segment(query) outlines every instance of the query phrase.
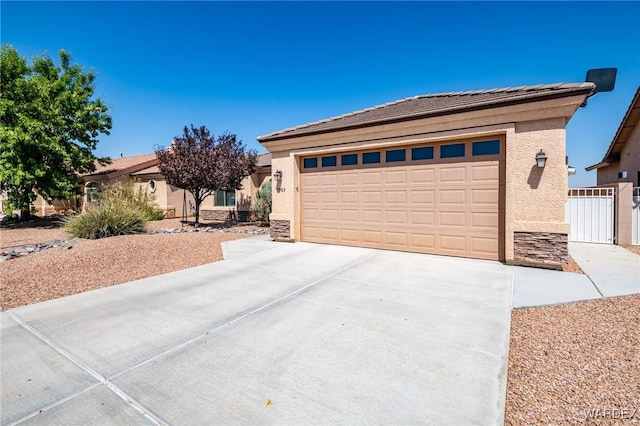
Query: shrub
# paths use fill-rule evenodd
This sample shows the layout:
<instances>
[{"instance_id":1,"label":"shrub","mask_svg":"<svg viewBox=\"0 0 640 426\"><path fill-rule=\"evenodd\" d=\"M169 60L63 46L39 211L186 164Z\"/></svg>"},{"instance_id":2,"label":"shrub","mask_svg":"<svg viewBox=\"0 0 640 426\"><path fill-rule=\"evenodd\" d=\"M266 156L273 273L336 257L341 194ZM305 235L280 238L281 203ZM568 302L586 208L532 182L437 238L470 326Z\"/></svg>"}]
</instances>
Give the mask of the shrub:
<instances>
[{"instance_id":1,"label":"shrub","mask_svg":"<svg viewBox=\"0 0 640 426\"><path fill-rule=\"evenodd\" d=\"M79 238L96 239L113 236L140 233L144 232L148 219L142 211L122 203L106 202L101 203L95 203L88 205L80 215L69 217L65 222L65 230L74 236Z\"/></svg>"},{"instance_id":2,"label":"shrub","mask_svg":"<svg viewBox=\"0 0 640 426\"><path fill-rule=\"evenodd\" d=\"M165 215L153 205L153 196L140 188L136 190L134 181L120 182L107 187L97 195L97 199L87 204L81 214L65 219L65 229L75 237L93 239L103 238L113 236L140 233L144 232L146 224L149 220L155 220L162 219Z\"/></svg>"},{"instance_id":3,"label":"shrub","mask_svg":"<svg viewBox=\"0 0 640 426\"><path fill-rule=\"evenodd\" d=\"M263 184L257 193L252 209L252 210L259 221L264 225L269 225L269 215L272 209L272 184L271 180L270 180Z\"/></svg>"}]
</instances>

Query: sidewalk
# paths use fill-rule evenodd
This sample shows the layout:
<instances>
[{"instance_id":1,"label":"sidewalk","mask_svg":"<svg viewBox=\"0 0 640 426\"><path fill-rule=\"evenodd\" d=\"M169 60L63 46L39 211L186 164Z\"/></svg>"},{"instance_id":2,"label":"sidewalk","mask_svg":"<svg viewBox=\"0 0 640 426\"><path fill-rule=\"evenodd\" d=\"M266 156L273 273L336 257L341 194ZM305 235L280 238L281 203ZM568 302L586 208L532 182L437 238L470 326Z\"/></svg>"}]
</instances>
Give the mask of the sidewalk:
<instances>
[{"instance_id":1,"label":"sidewalk","mask_svg":"<svg viewBox=\"0 0 640 426\"><path fill-rule=\"evenodd\" d=\"M569 253L586 274L547 270L536 268L514 267L514 283L513 308L519 308L549 305L635 294L640 293L640 256L616 245L584 243L569 243Z\"/></svg>"}]
</instances>

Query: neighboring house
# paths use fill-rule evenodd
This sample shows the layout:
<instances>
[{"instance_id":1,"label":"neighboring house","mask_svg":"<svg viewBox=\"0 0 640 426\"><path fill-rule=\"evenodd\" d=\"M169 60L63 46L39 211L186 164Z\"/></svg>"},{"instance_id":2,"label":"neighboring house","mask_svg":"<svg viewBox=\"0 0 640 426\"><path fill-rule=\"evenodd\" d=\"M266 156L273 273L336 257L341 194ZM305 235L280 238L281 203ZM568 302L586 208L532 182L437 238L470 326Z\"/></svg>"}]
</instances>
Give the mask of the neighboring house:
<instances>
[{"instance_id":1,"label":"neighboring house","mask_svg":"<svg viewBox=\"0 0 640 426\"><path fill-rule=\"evenodd\" d=\"M597 185L602 185L623 182L633 182L635 186L640 186L640 128L638 124L640 120L640 86L639 86L621 123L602 160L598 163L586 168L587 171L596 170L597 176Z\"/></svg>"},{"instance_id":2,"label":"neighboring house","mask_svg":"<svg viewBox=\"0 0 640 426\"><path fill-rule=\"evenodd\" d=\"M556 267L568 261L567 238L569 227L565 220L568 179L565 130L568 121L596 86L591 83L567 84L554 84L417 96L272 133L258 138L271 154L275 181L271 219L271 235L276 239L328 243L498 260L514 264L529 264ZM544 168L536 166L538 154L547 158Z\"/></svg>"},{"instance_id":3,"label":"neighboring house","mask_svg":"<svg viewBox=\"0 0 640 426\"><path fill-rule=\"evenodd\" d=\"M640 189L633 189L640 186L640 115L640 86L639 86L602 160L598 163L586 168L587 172L596 169L598 187L613 187L615 195L614 199L613 220L615 237L614 242L620 245L640 245ZM596 220L595 216L585 220Z\"/></svg>"},{"instance_id":4,"label":"neighboring house","mask_svg":"<svg viewBox=\"0 0 640 426\"><path fill-rule=\"evenodd\" d=\"M82 175L83 184L80 189L84 195L82 199L77 201L57 200L51 205L39 196L35 203L38 214L45 215L67 210L80 211L83 204L92 200L101 187L114 183L134 179L139 181L138 186L153 194L158 207L165 212L166 217L172 217L193 216L195 212L193 198L190 193L171 185L167 184L157 165L158 161L155 153L123 157L113 159L111 164L103 166L97 164L94 172ZM201 217L206 220L233 220L244 221L249 220L252 201L257 191L270 173L271 154L259 155L254 173L241 182L242 189L235 191L216 191L215 196L207 197L201 205Z\"/></svg>"}]
</instances>

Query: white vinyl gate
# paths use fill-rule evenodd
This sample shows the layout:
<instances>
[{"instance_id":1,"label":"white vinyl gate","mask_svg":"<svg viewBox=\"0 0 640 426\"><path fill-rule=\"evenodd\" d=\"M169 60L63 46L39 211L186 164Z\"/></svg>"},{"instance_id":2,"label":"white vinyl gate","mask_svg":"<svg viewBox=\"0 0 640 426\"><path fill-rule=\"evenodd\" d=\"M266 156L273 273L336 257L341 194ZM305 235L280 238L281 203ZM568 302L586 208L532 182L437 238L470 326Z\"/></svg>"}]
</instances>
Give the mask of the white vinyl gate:
<instances>
[{"instance_id":1,"label":"white vinyl gate","mask_svg":"<svg viewBox=\"0 0 640 426\"><path fill-rule=\"evenodd\" d=\"M635 187L633 191L632 208L632 245L640 245L640 187Z\"/></svg>"},{"instance_id":2,"label":"white vinyl gate","mask_svg":"<svg viewBox=\"0 0 640 426\"><path fill-rule=\"evenodd\" d=\"M565 219L570 225L569 241L604 243L614 244L614 196L615 192L614 188L574 188L569 190L565 213Z\"/></svg>"}]
</instances>

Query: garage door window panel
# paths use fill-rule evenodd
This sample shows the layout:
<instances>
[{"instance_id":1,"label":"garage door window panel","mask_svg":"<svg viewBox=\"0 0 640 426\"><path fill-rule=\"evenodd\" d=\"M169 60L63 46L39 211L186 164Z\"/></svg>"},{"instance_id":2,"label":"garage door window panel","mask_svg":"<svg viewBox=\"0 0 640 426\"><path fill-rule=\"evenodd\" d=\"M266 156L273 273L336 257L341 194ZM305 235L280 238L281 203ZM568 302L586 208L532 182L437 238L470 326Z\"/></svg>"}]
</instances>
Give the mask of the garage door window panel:
<instances>
[{"instance_id":1,"label":"garage door window panel","mask_svg":"<svg viewBox=\"0 0 640 426\"><path fill-rule=\"evenodd\" d=\"M318 167L318 159L316 158L305 158L303 161L303 168L306 169L313 169Z\"/></svg>"},{"instance_id":2,"label":"garage door window panel","mask_svg":"<svg viewBox=\"0 0 640 426\"><path fill-rule=\"evenodd\" d=\"M357 165L358 163L358 155L356 154L346 154L341 156L341 164L342 166L346 166Z\"/></svg>"},{"instance_id":3,"label":"garage door window panel","mask_svg":"<svg viewBox=\"0 0 640 426\"><path fill-rule=\"evenodd\" d=\"M328 167L333 167L337 166L337 157L335 156L324 156L326 157L322 157L321 162L323 168Z\"/></svg>"},{"instance_id":4,"label":"garage door window panel","mask_svg":"<svg viewBox=\"0 0 640 426\"><path fill-rule=\"evenodd\" d=\"M500 140L491 140L489 141L480 141L472 143L472 155L475 156L496 155L500 153Z\"/></svg>"},{"instance_id":5,"label":"garage door window panel","mask_svg":"<svg viewBox=\"0 0 640 426\"><path fill-rule=\"evenodd\" d=\"M434 149L431 145L427 147L418 147L412 148L411 153L411 157L412 161L427 160L432 160L434 157Z\"/></svg>"},{"instance_id":6,"label":"garage door window panel","mask_svg":"<svg viewBox=\"0 0 640 426\"><path fill-rule=\"evenodd\" d=\"M385 159L386 163L401 162L407 161L406 160L406 150L404 149L399 149L395 150L387 150L385 153Z\"/></svg>"},{"instance_id":7,"label":"garage door window panel","mask_svg":"<svg viewBox=\"0 0 640 426\"><path fill-rule=\"evenodd\" d=\"M365 164L379 164L381 161L381 156L379 151L377 152L369 152L363 153L363 158L362 163Z\"/></svg>"},{"instance_id":8,"label":"garage door window panel","mask_svg":"<svg viewBox=\"0 0 640 426\"><path fill-rule=\"evenodd\" d=\"M465 143L457 143L459 144L440 145L440 158L446 159L447 158L456 158L465 157Z\"/></svg>"}]
</instances>

